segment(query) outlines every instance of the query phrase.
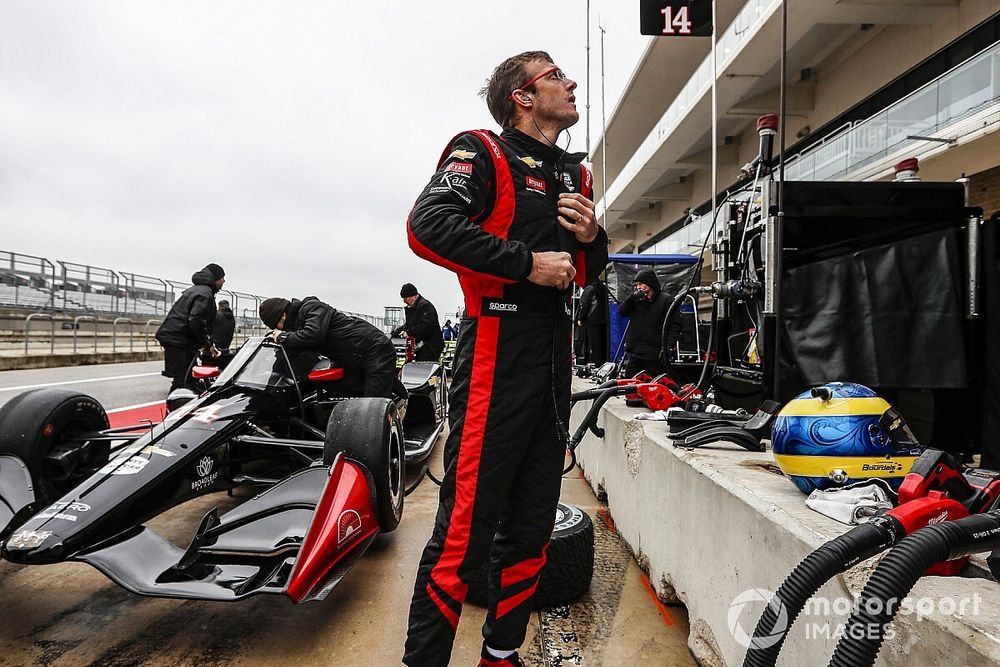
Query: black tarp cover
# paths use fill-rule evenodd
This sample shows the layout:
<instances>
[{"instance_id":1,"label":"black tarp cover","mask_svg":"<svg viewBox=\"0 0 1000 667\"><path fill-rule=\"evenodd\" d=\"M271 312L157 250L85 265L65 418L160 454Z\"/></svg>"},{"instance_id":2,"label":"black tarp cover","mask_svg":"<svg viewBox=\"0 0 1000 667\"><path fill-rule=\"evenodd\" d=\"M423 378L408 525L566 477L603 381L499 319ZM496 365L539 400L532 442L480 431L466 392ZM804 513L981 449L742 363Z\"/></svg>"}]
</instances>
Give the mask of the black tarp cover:
<instances>
[{"instance_id":1,"label":"black tarp cover","mask_svg":"<svg viewBox=\"0 0 1000 667\"><path fill-rule=\"evenodd\" d=\"M844 379L874 387L920 388L965 388L968 384L961 283L960 230L949 228L790 268L783 273L781 292L781 374L797 386L806 386Z\"/></svg>"}]
</instances>

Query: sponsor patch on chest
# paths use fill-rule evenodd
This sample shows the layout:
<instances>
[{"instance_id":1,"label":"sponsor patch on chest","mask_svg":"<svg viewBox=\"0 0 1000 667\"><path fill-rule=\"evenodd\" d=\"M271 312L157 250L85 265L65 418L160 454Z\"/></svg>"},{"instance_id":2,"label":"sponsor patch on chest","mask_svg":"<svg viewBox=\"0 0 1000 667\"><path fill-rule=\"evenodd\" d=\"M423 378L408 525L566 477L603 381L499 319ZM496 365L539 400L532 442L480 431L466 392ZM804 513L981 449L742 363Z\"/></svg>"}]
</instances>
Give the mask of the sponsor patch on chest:
<instances>
[{"instance_id":1,"label":"sponsor patch on chest","mask_svg":"<svg viewBox=\"0 0 1000 667\"><path fill-rule=\"evenodd\" d=\"M544 194L546 193L546 180L527 175L525 178L526 180L526 189L532 191Z\"/></svg>"}]
</instances>

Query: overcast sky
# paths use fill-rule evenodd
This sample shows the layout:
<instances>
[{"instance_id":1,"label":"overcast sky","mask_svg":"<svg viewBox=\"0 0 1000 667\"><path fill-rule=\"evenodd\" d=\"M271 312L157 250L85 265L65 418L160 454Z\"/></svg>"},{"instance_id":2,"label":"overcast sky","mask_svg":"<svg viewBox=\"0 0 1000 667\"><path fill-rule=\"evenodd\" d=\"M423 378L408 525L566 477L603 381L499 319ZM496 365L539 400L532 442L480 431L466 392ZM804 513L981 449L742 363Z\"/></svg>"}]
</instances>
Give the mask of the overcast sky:
<instances>
[{"instance_id":1,"label":"overcast sky","mask_svg":"<svg viewBox=\"0 0 1000 667\"><path fill-rule=\"evenodd\" d=\"M481 0L266 2L202 2L0 0L0 250L184 281L207 262L220 263L227 271L227 288L269 296L301 297L312 293L342 309L381 315L383 305L400 305L398 286L410 281L445 314L454 314L462 299L454 274L417 258L406 246L405 219L413 201L429 178L444 144L459 130L495 126L477 92L494 66L506 57L526 50L545 49L579 85L576 95L582 121L572 130L572 150L585 151L586 50L586 4L584 0L494 2ZM647 39L638 34L638 0L591 0L591 141L600 136L600 18L605 26L606 103L609 114L635 66Z\"/></svg>"}]
</instances>

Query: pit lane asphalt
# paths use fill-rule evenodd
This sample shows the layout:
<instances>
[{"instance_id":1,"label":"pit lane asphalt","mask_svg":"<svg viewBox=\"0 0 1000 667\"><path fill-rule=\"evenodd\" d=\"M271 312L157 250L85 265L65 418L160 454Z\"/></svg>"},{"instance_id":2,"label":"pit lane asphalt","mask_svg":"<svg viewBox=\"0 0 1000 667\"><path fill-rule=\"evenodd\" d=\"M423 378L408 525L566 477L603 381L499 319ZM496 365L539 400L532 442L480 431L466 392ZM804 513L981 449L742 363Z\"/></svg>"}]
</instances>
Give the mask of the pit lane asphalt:
<instances>
[{"instance_id":1,"label":"pit lane asphalt","mask_svg":"<svg viewBox=\"0 0 1000 667\"><path fill-rule=\"evenodd\" d=\"M295 606L282 596L261 595L235 604L148 598L126 592L87 565L75 563L29 567L0 562L0 665L199 665L302 665L399 666L409 601L419 556L429 534L437 504L437 488L427 480L405 502L403 521L395 532L379 538L364 557L324 601ZM632 555L614 532L613 521L577 469L564 476L561 499L585 509L595 523L597 561L591 590L573 606L535 612L521 653L532 667L676 665L695 665L686 645L688 626L685 608L656 601ZM89 393L110 409L162 399L170 381L158 375L162 362L0 372L0 404L32 385L47 384ZM232 499L221 493L198 498L157 517L148 525L178 545L186 545L199 520L211 507L227 510L254 492L243 488ZM485 610L466 605L458 631L451 665L476 665ZM440 443L428 461L433 472L441 476Z\"/></svg>"}]
</instances>

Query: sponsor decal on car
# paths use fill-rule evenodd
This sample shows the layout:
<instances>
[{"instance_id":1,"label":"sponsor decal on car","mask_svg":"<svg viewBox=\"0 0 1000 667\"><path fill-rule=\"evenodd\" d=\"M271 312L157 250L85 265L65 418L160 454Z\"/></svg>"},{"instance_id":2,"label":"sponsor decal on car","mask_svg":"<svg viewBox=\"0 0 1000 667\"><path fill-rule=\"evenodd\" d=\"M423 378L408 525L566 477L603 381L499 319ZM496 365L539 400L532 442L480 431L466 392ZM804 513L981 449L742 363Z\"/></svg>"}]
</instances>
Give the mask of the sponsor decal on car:
<instances>
[{"instance_id":1,"label":"sponsor decal on car","mask_svg":"<svg viewBox=\"0 0 1000 667\"><path fill-rule=\"evenodd\" d=\"M22 530L12 535L6 544L7 548L29 549L38 547L47 539L52 535L52 531L48 531Z\"/></svg>"},{"instance_id":2,"label":"sponsor decal on car","mask_svg":"<svg viewBox=\"0 0 1000 667\"><path fill-rule=\"evenodd\" d=\"M122 460L123 456L112 460L99 470L99 473L115 475L129 475L136 474L143 470L149 463L149 459L141 457L126 457Z\"/></svg>"},{"instance_id":3,"label":"sponsor decal on car","mask_svg":"<svg viewBox=\"0 0 1000 667\"><path fill-rule=\"evenodd\" d=\"M338 546L348 540L359 534L362 528L362 522L360 516L355 510L348 509L342 512L338 520Z\"/></svg>"},{"instance_id":4,"label":"sponsor decal on car","mask_svg":"<svg viewBox=\"0 0 1000 667\"><path fill-rule=\"evenodd\" d=\"M211 485L218 478L218 472L213 472L215 461L211 456L204 456L197 462L195 471L199 478L191 483L191 491L200 491Z\"/></svg>"},{"instance_id":5,"label":"sponsor decal on car","mask_svg":"<svg viewBox=\"0 0 1000 667\"><path fill-rule=\"evenodd\" d=\"M42 519L52 518L74 522L77 521L78 516L67 512L76 512L83 513L87 512L91 509L88 504L77 501L68 502L64 501L55 503L44 511L38 514L36 518L44 518Z\"/></svg>"},{"instance_id":6,"label":"sponsor decal on car","mask_svg":"<svg viewBox=\"0 0 1000 667\"><path fill-rule=\"evenodd\" d=\"M150 459L135 455L144 454L156 454L169 459L178 455L171 451L155 445L149 445L135 444L128 447L102 467L98 472L103 474L124 475L137 474L147 466Z\"/></svg>"},{"instance_id":7,"label":"sponsor decal on car","mask_svg":"<svg viewBox=\"0 0 1000 667\"><path fill-rule=\"evenodd\" d=\"M537 192L541 194L546 194L546 180L537 178L527 175L526 178L526 188L531 191Z\"/></svg>"}]
</instances>

